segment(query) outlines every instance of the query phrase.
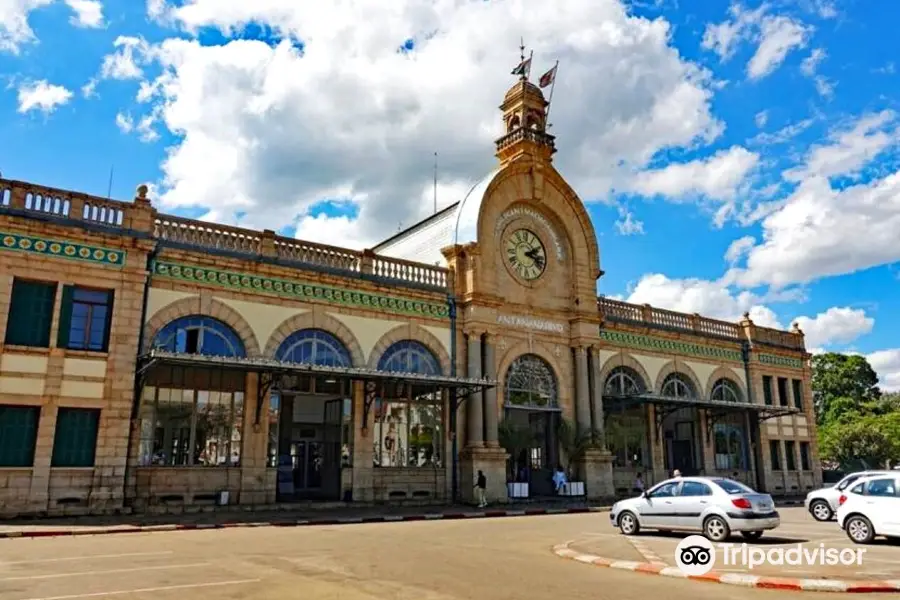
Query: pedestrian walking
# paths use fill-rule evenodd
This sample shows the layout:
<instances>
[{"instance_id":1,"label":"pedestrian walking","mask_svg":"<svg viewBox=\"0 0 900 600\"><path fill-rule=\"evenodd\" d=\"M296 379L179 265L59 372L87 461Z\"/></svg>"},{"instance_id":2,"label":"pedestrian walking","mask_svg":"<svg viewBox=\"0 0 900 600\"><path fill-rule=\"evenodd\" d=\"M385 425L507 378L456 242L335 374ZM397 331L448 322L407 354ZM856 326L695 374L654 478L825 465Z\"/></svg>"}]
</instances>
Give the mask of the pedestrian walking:
<instances>
[{"instance_id":1,"label":"pedestrian walking","mask_svg":"<svg viewBox=\"0 0 900 600\"><path fill-rule=\"evenodd\" d=\"M478 503L478 508L483 508L487 506L486 495L486 477L482 470L478 470L475 486L476 499Z\"/></svg>"}]
</instances>

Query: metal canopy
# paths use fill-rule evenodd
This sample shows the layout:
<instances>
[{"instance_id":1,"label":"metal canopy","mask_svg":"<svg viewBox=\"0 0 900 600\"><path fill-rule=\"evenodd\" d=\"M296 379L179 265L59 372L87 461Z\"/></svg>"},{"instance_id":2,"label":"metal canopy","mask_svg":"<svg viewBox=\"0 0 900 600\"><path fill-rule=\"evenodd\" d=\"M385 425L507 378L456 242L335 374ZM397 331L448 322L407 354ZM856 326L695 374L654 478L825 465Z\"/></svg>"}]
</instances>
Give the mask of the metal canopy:
<instances>
[{"instance_id":1,"label":"metal canopy","mask_svg":"<svg viewBox=\"0 0 900 600\"><path fill-rule=\"evenodd\" d=\"M604 409L608 405L616 406L651 405L655 406L656 434L657 440L659 440L663 422L666 417L683 408L692 408L705 409L707 426L706 431L707 441L711 438L712 425L727 415L746 412L754 413L759 423L768 419L800 413L800 408L785 406L764 405L746 402L733 402L685 397L672 397L649 393L626 395L604 395Z\"/></svg>"},{"instance_id":2,"label":"metal canopy","mask_svg":"<svg viewBox=\"0 0 900 600\"><path fill-rule=\"evenodd\" d=\"M496 386L497 381L484 378L464 378L439 375L427 375L403 372L391 372L359 367L334 367L303 363L292 363L267 358L224 357L177 353L155 349L141 357L137 376L142 376L153 366L175 366L205 368L218 368L239 371L260 373L260 379L257 392L256 421L257 425L261 417L262 402L276 378L286 375L330 376L335 378L361 381L366 382L363 419L367 419L370 408L376 397L380 396L381 387L378 383L397 383L453 390L457 399Z\"/></svg>"}]
</instances>

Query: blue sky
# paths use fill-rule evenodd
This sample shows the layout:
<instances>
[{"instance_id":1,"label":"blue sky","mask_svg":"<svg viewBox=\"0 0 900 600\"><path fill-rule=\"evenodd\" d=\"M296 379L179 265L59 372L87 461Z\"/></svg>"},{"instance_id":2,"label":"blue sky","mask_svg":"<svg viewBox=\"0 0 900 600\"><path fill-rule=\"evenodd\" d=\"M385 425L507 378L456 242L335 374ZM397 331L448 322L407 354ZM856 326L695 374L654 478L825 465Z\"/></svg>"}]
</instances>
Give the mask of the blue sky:
<instances>
[{"instance_id":1,"label":"blue sky","mask_svg":"<svg viewBox=\"0 0 900 600\"><path fill-rule=\"evenodd\" d=\"M151 182L160 207L167 211L359 246L367 246L428 213L433 152L441 154L440 204L448 204L494 165L491 142L499 122L496 105L508 84L520 34L535 48L535 78L558 58L561 63L552 116L560 148L555 163L582 196L595 223L605 272L601 294L732 319L748 309L758 322L787 327L798 317L817 348L864 352L878 364L887 387L900 387L900 315L900 239L889 228L900 221L900 186L891 178L898 170L900 63L893 24L900 18L900 4L834 0L787 0L728 2L561 0L556 10L542 2L505 0L455 5L399 0L394 12L361 0L323 9L287 0L264 5L235 1L24 0L20 21L0 14L0 170L3 176L104 195L113 168L112 197L129 199L138 183ZM749 236L739 251L728 261L731 244Z\"/></svg>"}]
</instances>

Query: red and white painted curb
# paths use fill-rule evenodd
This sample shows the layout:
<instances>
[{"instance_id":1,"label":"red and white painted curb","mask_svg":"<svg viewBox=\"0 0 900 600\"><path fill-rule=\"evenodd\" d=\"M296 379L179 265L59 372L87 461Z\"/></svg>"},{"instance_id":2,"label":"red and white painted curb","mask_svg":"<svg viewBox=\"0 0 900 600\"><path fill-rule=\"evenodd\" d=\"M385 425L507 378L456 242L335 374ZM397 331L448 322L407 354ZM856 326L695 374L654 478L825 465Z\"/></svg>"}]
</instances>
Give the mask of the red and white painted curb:
<instances>
[{"instance_id":1,"label":"red and white painted curb","mask_svg":"<svg viewBox=\"0 0 900 600\"><path fill-rule=\"evenodd\" d=\"M396 522L445 520L458 520L478 518L498 518L545 515L577 514L608 511L609 507L572 507L568 508L534 508L515 510L453 511L407 515L384 515L357 517L329 517L293 520L285 519L257 522L226 521L215 523L195 523L131 526L92 527L88 526L62 529L43 529L0 531L0 539L101 535L171 531L267 527L294 527Z\"/></svg>"},{"instance_id":2,"label":"red and white painted curb","mask_svg":"<svg viewBox=\"0 0 900 600\"><path fill-rule=\"evenodd\" d=\"M616 560L576 551L569 547L572 542L553 546L553 552L560 557L591 565L676 578L741 586L745 587L786 591L868 593L900 592L900 580L879 581L787 578L753 575L737 573L721 573L713 571L701 576L688 576L678 568L657 563Z\"/></svg>"}]
</instances>

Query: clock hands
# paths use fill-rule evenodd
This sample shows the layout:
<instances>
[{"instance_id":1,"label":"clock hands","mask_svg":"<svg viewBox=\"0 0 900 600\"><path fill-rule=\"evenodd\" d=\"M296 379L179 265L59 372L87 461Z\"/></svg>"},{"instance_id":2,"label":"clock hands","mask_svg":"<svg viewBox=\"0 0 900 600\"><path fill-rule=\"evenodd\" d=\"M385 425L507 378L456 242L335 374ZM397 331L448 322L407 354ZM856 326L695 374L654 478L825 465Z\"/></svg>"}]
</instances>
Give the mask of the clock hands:
<instances>
[{"instance_id":1,"label":"clock hands","mask_svg":"<svg viewBox=\"0 0 900 600\"><path fill-rule=\"evenodd\" d=\"M532 260L539 269L542 269L544 265L544 258L539 253L539 248L532 248L529 250L524 252L524 255Z\"/></svg>"}]
</instances>

